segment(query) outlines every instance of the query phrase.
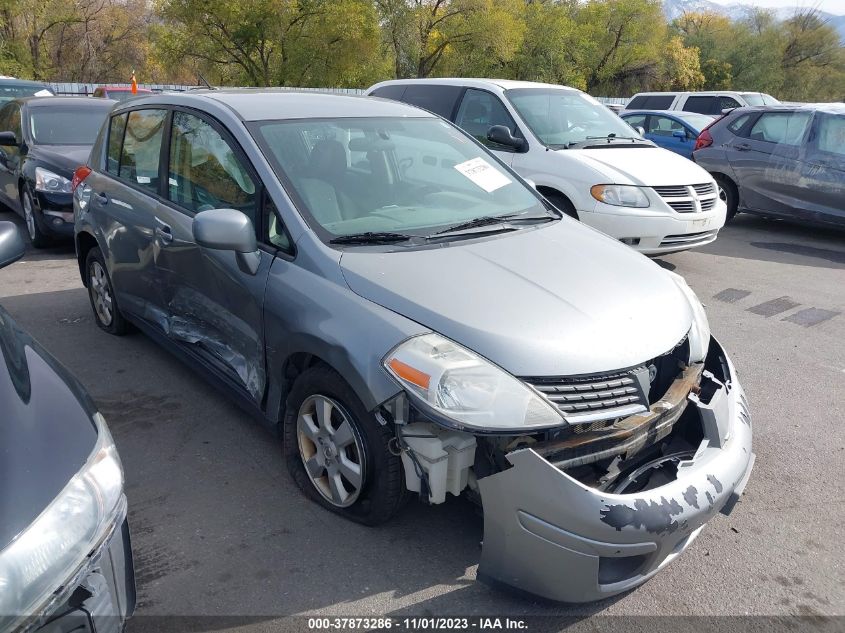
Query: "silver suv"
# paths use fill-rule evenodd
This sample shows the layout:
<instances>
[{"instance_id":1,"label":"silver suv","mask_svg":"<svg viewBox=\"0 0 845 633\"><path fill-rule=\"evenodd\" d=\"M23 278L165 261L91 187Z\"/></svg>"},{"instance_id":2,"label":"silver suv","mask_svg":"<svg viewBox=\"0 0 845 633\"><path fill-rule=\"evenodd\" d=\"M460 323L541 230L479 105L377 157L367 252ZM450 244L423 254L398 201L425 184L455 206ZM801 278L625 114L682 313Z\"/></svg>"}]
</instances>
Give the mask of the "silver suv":
<instances>
[{"instance_id":1,"label":"silver suv","mask_svg":"<svg viewBox=\"0 0 845 633\"><path fill-rule=\"evenodd\" d=\"M398 511L409 492L432 504L462 493L484 506L484 542L478 576L556 600L589 602L641 584L679 554L718 511L729 511L742 491L753 463L749 409L730 360L711 334L702 306L684 281L625 246L561 214L473 138L437 116L404 104L369 98L294 93L213 91L143 97L117 106L74 182L77 256L98 325L116 335L133 324L182 356L281 433L288 470L304 494L328 509L365 524L379 524Z\"/></svg>"}]
</instances>

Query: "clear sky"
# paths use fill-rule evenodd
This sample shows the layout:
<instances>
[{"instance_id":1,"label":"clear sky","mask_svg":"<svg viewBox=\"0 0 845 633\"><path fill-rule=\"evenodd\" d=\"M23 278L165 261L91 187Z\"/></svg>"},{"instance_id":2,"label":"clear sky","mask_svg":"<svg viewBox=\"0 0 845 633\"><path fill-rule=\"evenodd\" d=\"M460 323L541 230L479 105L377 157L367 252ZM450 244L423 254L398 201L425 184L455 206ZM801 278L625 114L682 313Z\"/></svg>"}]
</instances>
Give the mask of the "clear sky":
<instances>
[{"instance_id":1,"label":"clear sky","mask_svg":"<svg viewBox=\"0 0 845 633\"><path fill-rule=\"evenodd\" d=\"M827 12L839 15L845 15L845 0L712 0L720 4L740 4L752 6L771 7L817 7Z\"/></svg>"}]
</instances>

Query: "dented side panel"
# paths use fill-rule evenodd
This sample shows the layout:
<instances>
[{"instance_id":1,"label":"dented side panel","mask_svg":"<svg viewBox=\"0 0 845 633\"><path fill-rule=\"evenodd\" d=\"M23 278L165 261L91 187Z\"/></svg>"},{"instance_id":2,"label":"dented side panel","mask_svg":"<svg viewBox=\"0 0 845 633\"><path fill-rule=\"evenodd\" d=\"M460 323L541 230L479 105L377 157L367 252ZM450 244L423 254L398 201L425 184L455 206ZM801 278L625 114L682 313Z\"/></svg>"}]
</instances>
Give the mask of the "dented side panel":
<instances>
[{"instance_id":1,"label":"dented side panel","mask_svg":"<svg viewBox=\"0 0 845 633\"><path fill-rule=\"evenodd\" d=\"M588 487L558 469L529 447L507 454L512 467L478 481L484 508L484 541L478 578L498 582L550 599L568 602L594 601L638 586L671 561L691 543L705 523L721 510L743 486L753 462L750 420L741 387L733 376L731 385L717 389L705 408L719 417L719 423L711 425L694 457L679 466L677 478L668 484L636 494L610 494ZM687 406L700 406L695 398Z\"/></svg>"}]
</instances>

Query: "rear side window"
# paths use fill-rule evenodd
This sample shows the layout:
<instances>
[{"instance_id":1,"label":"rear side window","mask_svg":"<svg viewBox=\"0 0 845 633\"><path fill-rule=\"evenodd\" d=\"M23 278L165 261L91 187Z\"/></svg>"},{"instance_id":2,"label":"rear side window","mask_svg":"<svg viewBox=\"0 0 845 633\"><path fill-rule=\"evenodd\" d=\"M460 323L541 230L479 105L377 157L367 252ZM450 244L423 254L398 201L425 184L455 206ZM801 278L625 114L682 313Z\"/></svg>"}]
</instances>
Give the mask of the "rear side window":
<instances>
[{"instance_id":1,"label":"rear side window","mask_svg":"<svg viewBox=\"0 0 845 633\"><path fill-rule=\"evenodd\" d=\"M627 109L644 109L646 108L645 104L647 99L647 97L643 95L639 95L630 100L626 106Z\"/></svg>"},{"instance_id":2,"label":"rear side window","mask_svg":"<svg viewBox=\"0 0 845 633\"><path fill-rule=\"evenodd\" d=\"M463 87L457 86L417 84L407 86L402 99L406 103L420 107L450 120L457 101L463 91Z\"/></svg>"},{"instance_id":3,"label":"rear side window","mask_svg":"<svg viewBox=\"0 0 845 633\"><path fill-rule=\"evenodd\" d=\"M736 135L741 135L740 133L743 127L744 127L751 117L751 114L743 114L730 123L727 128L730 132Z\"/></svg>"},{"instance_id":4,"label":"rear side window","mask_svg":"<svg viewBox=\"0 0 845 633\"><path fill-rule=\"evenodd\" d=\"M205 120L184 112L175 112L173 118L170 151L170 164L168 178L169 199L186 209L197 212L218 208L235 208L252 217L255 204L256 187L246 168L228 142Z\"/></svg>"},{"instance_id":5,"label":"rear side window","mask_svg":"<svg viewBox=\"0 0 845 633\"><path fill-rule=\"evenodd\" d=\"M820 117L817 138L817 144L820 151L836 154L840 156L845 156L845 116L824 114Z\"/></svg>"},{"instance_id":6,"label":"rear side window","mask_svg":"<svg viewBox=\"0 0 845 633\"><path fill-rule=\"evenodd\" d=\"M388 85L379 88L373 91L370 96L397 100L401 101L407 85Z\"/></svg>"},{"instance_id":7,"label":"rear side window","mask_svg":"<svg viewBox=\"0 0 845 633\"><path fill-rule=\"evenodd\" d=\"M749 137L753 140L795 146L800 146L811 117L811 113L807 111L799 112L771 112L763 113L750 130Z\"/></svg>"},{"instance_id":8,"label":"rear side window","mask_svg":"<svg viewBox=\"0 0 845 633\"><path fill-rule=\"evenodd\" d=\"M125 113L111 118L110 124L107 159L107 172L114 175L119 175L120 156L126 124L127 114Z\"/></svg>"},{"instance_id":9,"label":"rear side window","mask_svg":"<svg viewBox=\"0 0 845 633\"><path fill-rule=\"evenodd\" d=\"M167 115L165 110L144 109L130 112L128 116L120 160L119 177L135 185L155 193L159 191L159 168L161 147L164 125Z\"/></svg>"},{"instance_id":10,"label":"rear side window","mask_svg":"<svg viewBox=\"0 0 845 633\"><path fill-rule=\"evenodd\" d=\"M709 96L689 96L683 106L683 110L697 113L706 114L720 113L722 111L717 108L717 97Z\"/></svg>"}]
</instances>

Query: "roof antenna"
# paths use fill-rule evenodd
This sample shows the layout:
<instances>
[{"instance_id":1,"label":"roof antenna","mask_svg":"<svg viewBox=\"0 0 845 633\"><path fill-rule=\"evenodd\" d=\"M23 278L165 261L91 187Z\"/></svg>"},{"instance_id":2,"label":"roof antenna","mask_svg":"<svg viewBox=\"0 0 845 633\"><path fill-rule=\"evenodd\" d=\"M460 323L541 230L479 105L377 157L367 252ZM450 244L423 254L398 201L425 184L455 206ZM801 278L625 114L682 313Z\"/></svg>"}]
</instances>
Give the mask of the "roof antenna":
<instances>
[{"instance_id":1,"label":"roof antenna","mask_svg":"<svg viewBox=\"0 0 845 633\"><path fill-rule=\"evenodd\" d=\"M198 79L198 85L200 85L204 84L207 89L211 90L215 90L216 88L210 85L208 82L201 73L197 73Z\"/></svg>"}]
</instances>

